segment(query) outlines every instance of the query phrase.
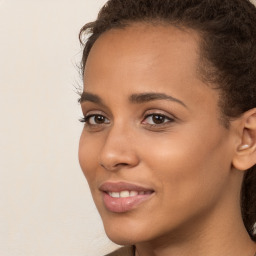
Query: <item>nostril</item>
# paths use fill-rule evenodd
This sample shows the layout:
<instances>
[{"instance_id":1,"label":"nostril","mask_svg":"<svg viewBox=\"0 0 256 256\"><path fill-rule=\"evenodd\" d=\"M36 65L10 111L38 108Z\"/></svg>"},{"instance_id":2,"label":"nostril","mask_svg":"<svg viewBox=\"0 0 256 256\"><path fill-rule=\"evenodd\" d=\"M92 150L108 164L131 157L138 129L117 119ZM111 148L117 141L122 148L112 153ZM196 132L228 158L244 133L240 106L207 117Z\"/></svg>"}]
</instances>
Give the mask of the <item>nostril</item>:
<instances>
[{"instance_id":1,"label":"nostril","mask_svg":"<svg viewBox=\"0 0 256 256\"><path fill-rule=\"evenodd\" d=\"M122 166L126 166L130 164L124 163L119 163L115 165L117 166L121 165Z\"/></svg>"},{"instance_id":2,"label":"nostril","mask_svg":"<svg viewBox=\"0 0 256 256\"><path fill-rule=\"evenodd\" d=\"M125 167L130 165L127 163L117 163L110 166L111 165L105 165L107 164L100 163L100 166L105 169L108 170L112 171L121 167Z\"/></svg>"}]
</instances>

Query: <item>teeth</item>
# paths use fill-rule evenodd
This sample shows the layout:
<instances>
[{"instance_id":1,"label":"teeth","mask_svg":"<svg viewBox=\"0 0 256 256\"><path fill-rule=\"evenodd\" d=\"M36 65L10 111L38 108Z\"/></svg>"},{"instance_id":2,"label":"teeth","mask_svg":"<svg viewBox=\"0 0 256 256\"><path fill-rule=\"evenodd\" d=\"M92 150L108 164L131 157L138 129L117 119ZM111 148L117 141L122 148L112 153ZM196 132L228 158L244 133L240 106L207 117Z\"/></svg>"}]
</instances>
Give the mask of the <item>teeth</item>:
<instances>
[{"instance_id":1,"label":"teeth","mask_svg":"<svg viewBox=\"0 0 256 256\"><path fill-rule=\"evenodd\" d=\"M108 192L109 195L114 198L124 198L131 197L139 195L149 194L151 193L150 190L148 194L148 192L140 191L141 192L136 191L122 191L120 192Z\"/></svg>"},{"instance_id":2,"label":"teeth","mask_svg":"<svg viewBox=\"0 0 256 256\"><path fill-rule=\"evenodd\" d=\"M110 192L110 196L115 198L119 198L120 196L121 195L117 192Z\"/></svg>"},{"instance_id":3,"label":"teeth","mask_svg":"<svg viewBox=\"0 0 256 256\"><path fill-rule=\"evenodd\" d=\"M121 191L120 193L120 197L123 198L129 197L130 195L129 191Z\"/></svg>"},{"instance_id":4,"label":"teeth","mask_svg":"<svg viewBox=\"0 0 256 256\"><path fill-rule=\"evenodd\" d=\"M138 194L138 192L136 191L130 191L130 196L137 196Z\"/></svg>"}]
</instances>

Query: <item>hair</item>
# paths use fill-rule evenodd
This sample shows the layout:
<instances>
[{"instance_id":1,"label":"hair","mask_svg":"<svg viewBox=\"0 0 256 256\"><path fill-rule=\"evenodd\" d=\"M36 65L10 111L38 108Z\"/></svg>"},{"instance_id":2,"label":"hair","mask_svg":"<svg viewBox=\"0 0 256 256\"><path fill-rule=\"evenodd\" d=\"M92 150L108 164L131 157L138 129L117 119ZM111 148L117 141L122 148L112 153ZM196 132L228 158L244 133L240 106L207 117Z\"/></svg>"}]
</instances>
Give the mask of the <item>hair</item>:
<instances>
[{"instance_id":1,"label":"hair","mask_svg":"<svg viewBox=\"0 0 256 256\"><path fill-rule=\"evenodd\" d=\"M83 54L81 64L82 76L84 73L87 59L91 49L98 38L105 32L111 29L122 29L135 23L158 24L169 24L180 28L191 29L197 32L200 36L200 74L202 79L207 83L212 85L220 91L220 99L219 104L222 116L225 118L225 125L228 129L230 120L238 117L248 110L256 107L256 7L248 0L109 0L100 11L96 21L85 24L80 31L79 37L80 41L83 46ZM256 165L245 172L241 192L241 210L244 224L252 240L256 241L256 234L254 230L254 226L256 221Z\"/></svg>"}]
</instances>

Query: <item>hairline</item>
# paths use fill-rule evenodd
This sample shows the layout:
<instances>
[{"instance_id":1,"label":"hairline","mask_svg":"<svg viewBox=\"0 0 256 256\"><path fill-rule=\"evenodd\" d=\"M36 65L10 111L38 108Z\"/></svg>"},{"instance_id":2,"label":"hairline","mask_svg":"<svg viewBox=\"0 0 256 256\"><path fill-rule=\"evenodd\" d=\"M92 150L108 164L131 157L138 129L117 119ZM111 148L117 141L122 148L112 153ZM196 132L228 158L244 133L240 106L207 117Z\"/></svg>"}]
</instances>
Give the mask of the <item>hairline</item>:
<instances>
[{"instance_id":1,"label":"hairline","mask_svg":"<svg viewBox=\"0 0 256 256\"><path fill-rule=\"evenodd\" d=\"M198 65L196 71L196 73L201 81L212 89L215 89L219 91L219 98L218 102L219 112L219 123L227 129L229 129L230 125L231 118L227 116L224 112L223 100L226 97L221 93L224 92L221 88L221 86L210 78L210 72L214 73L218 70L210 61L206 56L207 47L206 44L206 40L204 37L204 35L208 34L198 27L189 25L183 21L169 21L166 19L156 17L154 18L147 18L142 20L138 19L132 20L125 19L120 22L113 25L99 33L96 33L96 39L92 43L91 47L88 50L87 55L82 65L82 75L84 80L84 73L86 65L87 60L92 49L97 40L106 33L112 30L125 30L126 28L138 25L143 24L150 26L172 26L178 29L183 32L194 32L197 36L198 52L197 50L198 58ZM85 44L89 41L87 40Z\"/></svg>"}]
</instances>

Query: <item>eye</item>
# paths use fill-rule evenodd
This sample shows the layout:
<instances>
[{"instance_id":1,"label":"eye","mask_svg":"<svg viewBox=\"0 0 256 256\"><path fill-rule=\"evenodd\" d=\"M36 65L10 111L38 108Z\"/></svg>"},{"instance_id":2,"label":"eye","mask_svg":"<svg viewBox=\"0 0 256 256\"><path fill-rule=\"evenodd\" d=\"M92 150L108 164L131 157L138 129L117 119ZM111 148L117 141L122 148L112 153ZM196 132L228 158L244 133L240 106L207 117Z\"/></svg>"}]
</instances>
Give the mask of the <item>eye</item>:
<instances>
[{"instance_id":1,"label":"eye","mask_svg":"<svg viewBox=\"0 0 256 256\"><path fill-rule=\"evenodd\" d=\"M156 114L151 114L146 116L146 117L143 121L142 123L145 124L153 125L154 126L156 125L160 125L164 124L168 122L173 122L174 120L175 119L165 116L167 115L162 114L154 113Z\"/></svg>"},{"instance_id":2,"label":"eye","mask_svg":"<svg viewBox=\"0 0 256 256\"><path fill-rule=\"evenodd\" d=\"M99 125L111 123L110 122L105 116L97 114L93 114L86 116L79 121L84 122L88 125L94 126L95 125Z\"/></svg>"}]
</instances>

